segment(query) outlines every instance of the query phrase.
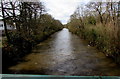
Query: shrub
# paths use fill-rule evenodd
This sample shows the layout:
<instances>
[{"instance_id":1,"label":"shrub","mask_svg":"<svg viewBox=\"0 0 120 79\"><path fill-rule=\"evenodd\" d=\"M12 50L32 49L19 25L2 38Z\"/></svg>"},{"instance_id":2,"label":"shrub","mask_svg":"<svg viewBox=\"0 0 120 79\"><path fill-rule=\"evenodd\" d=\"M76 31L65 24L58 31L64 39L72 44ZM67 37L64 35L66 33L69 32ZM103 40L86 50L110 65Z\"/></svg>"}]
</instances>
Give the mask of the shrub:
<instances>
[{"instance_id":1,"label":"shrub","mask_svg":"<svg viewBox=\"0 0 120 79\"><path fill-rule=\"evenodd\" d=\"M89 16L91 17L88 17L88 24L91 24L96 25L96 21L94 17L93 16Z\"/></svg>"}]
</instances>

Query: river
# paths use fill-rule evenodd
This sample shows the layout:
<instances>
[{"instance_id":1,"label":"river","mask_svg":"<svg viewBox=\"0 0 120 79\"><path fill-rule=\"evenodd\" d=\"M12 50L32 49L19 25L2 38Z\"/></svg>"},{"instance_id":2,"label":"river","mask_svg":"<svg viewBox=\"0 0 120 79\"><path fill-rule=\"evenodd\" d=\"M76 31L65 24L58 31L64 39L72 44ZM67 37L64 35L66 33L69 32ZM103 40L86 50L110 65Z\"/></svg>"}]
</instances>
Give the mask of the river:
<instances>
[{"instance_id":1,"label":"river","mask_svg":"<svg viewBox=\"0 0 120 79\"><path fill-rule=\"evenodd\" d=\"M24 61L20 62L17 64L9 68L10 71L15 74L32 74L49 75L77 75L81 76L94 75L105 75L114 76L112 75L120 76L120 70L119 66L116 65L113 60L106 57L103 53L99 51L94 47L88 46L87 42L81 39L77 36L71 33L68 29L64 28L64 29L52 35L46 40L43 42L42 42L33 48L32 53L24 57Z\"/></svg>"}]
</instances>

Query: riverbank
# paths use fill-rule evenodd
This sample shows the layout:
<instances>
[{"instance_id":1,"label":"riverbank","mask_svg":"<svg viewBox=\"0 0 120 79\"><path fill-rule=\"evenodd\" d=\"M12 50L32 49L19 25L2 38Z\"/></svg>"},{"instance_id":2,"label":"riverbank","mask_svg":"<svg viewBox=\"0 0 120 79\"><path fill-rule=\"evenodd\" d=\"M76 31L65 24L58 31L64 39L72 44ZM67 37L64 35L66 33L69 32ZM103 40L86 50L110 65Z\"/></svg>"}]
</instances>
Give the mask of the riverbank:
<instances>
[{"instance_id":1,"label":"riverbank","mask_svg":"<svg viewBox=\"0 0 120 79\"><path fill-rule=\"evenodd\" d=\"M88 41L88 45L90 46L94 46L102 52L108 57L112 58L117 64L120 64L120 53L119 53L120 51L119 46L120 48L119 43L120 42L118 37L117 36L118 31L117 28L106 26L101 25L103 24L97 24L95 25L91 24L87 24L83 26L85 28L77 28L72 26L68 26L68 27L72 33L76 34L77 35L83 39Z\"/></svg>"},{"instance_id":2,"label":"riverbank","mask_svg":"<svg viewBox=\"0 0 120 79\"><path fill-rule=\"evenodd\" d=\"M8 69L9 67L18 63L21 61L23 61L23 57L29 54L30 53L31 53L32 48L38 44L39 43L45 40L50 36L56 32L62 29L55 29L57 30L53 30L49 31L49 33L44 32L40 35L35 35L31 37L29 37L29 39L24 38L20 36L21 37L17 37L17 35L15 34L10 35L13 37L11 37L12 43L13 44L6 44L8 43L4 41L6 40L3 41L4 44L2 48L2 71L4 74L9 73Z\"/></svg>"},{"instance_id":3,"label":"riverbank","mask_svg":"<svg viewBox=\"0 0 120 79\"><path fill-rule=\"evenodd\" d=\"M116 63L120 64L120 28L119 11L118 13L119 7L119 2L105 2L107 3L101 2L89 2L85 5L82 5L77 7L76 9L70 17L69 21L66 25L70 30L72 32L84 39L88 41L88 45L90 46L94 46L100 50L102 52L108 57L112 58ZM107 9L103 9L103 7L105 8ZM105 5L107 6L104 6ZM113 6L114 5L116 6Z\"/></svg>"},{"instance_id":4,"label":"riverbank","mask_svg":"<svg viewBox=\"0 0 120 79\"><path fill-rule=\"evenodd\" d=\"M120 69L113 60L108 58L102 53L95 48L96 47L88 46L88 45L86 41L81 39L76 35L71 33L68 29L64 28L63 30L57 32L52 35L46 40L35 46L32 50L32 52L24 57L24 61L20 62L17 64L13 66L9 67L11 74L26 74L49 75L56 75L73 76L119 76L120 74Z\"/></svg>"}]
</instances>

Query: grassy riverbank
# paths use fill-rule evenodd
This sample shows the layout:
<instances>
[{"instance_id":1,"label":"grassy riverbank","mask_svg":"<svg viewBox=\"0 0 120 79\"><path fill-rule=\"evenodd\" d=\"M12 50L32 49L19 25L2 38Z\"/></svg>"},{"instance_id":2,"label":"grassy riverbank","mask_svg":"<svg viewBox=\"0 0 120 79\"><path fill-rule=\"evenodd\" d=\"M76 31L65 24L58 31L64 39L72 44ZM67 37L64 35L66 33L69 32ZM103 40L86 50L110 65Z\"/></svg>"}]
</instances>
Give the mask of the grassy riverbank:
<instances>
[{"instance_id":1,"label":"grassy riverbank","mask_svg":"<svg viewBox=\"0 0 120 79\"><path fill-rule=\"evenodd\" d=\"M73 14L72 14L68 23L66 26L67 27L71 30L70 31L78 35L82 38L88 41L90 46L95 46L100 50L105 53L105 55L114 59L116 63L119 63L120 65L120 29L119 24L119 16L120 18L119 13L117 13L119 9L118 7L119 3L115 2L116 3L109 2L103 3L105 2L89 2L89 3L80 7L78 6ZM117 5L118 6L113 6L113 5ZM104 6L105 5L107 6ZM105 8L107 9L104 9Z\"/></svg>"},{"instance_id":2,"label":"grassy riverbank","mask_svg":"<svg viewBox=\"0 0 120 79\"><path fill-rule=\"evenodd\" d=\"M88 24L84 26L84 29L80 29L73 27L69 26L68 28L69 28L71 32L76 34L82 38L88 41L89 45L97 47L100 51L104 52L106 56L111 57L116 61L114 62L120 63L120 45L119 45L120 43L119 38L117 36L118 31L115 27L115 30L113 27L109 26L104 26L101 24L91 25L93 24Z\"/></svg>"},{"instance_id":3,"label":"grassy riverbank","mask_svg":"<svg viewBox=\"0 0 120 79\"><path fill-rule=\"evenodd\" d=\"M89 3L85 5L81 5L81 7L78 6L75 11L70 17L70 19L67 25L65 26L67 27L71 30L70 31L76 34L82 38L88 41L90 46L96 46L100 51L104 52L107 57L110 57L114 59L116 63L119 63L120 65L120 29L119 25L120 25L119 21L119 17L120 17L119 13L117 13L119 9L118 7L119 3L115 2L114 3L110 2L105 2L107 3L101 2L89 2ZM107 6L104 6L105 5ZM83 8L85 9L82 9Z\"/></svg>"}]
</instances>

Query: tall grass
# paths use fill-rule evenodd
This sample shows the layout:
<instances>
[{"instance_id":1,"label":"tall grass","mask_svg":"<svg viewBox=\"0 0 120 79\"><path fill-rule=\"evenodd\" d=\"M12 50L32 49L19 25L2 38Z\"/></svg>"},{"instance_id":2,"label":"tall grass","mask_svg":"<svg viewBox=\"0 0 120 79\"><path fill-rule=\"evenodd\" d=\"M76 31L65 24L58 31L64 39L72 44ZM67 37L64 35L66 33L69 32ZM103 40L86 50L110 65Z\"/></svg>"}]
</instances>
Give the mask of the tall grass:
<instances>
[{"instance_id":1,"label":"tall grass","mask_svg":"<svg viewBox=\"0 0 120 79\"><path fill-rule=\"evenodd\" d=\"M105 25L104 25L100 23L99 23L95 25L93 24L85 24L84 29L79 28L79 29L76 28L72 26L69 26L70 31L80 36L81 38L86 39L89 43L89 45L94 46L95 46L104 53L105 53L106 56L109 57L113 58L115 61L116 62L120 64L120 47L119 43L120 41L118 36L117 35L119 34L117 34L119 31L117 25L116 27L112 24L114 23L109 23Z\"/></svg>"}]
</instances>

